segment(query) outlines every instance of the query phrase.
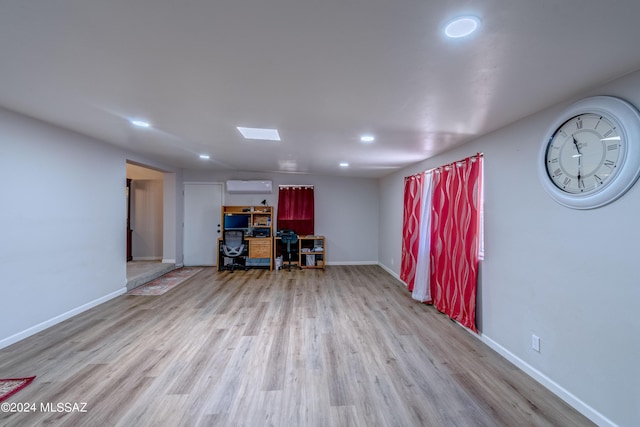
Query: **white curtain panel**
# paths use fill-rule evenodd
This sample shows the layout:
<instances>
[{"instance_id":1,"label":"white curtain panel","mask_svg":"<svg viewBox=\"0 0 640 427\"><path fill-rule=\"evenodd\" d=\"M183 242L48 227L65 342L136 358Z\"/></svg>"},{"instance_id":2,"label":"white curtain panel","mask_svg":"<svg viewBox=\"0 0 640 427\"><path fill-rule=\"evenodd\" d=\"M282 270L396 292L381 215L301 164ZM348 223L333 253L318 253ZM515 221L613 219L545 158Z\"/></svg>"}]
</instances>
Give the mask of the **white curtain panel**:
<instances>
[{"instance_id":1,"label":"white curtain panel","mask_svg":"<svg viewBox=\"0 0 640 427\"><path fill-rule=\"evenodd\" d=\"M414 286L412 293L412 298L421 302L431 301L430 284L429 278L430 272L430 245L431 241L430 236L432 197L432 172L428 171L424 173L421 200L421 204L419 234L419 241L416 271Z\"/></svg>"}]
</instances>

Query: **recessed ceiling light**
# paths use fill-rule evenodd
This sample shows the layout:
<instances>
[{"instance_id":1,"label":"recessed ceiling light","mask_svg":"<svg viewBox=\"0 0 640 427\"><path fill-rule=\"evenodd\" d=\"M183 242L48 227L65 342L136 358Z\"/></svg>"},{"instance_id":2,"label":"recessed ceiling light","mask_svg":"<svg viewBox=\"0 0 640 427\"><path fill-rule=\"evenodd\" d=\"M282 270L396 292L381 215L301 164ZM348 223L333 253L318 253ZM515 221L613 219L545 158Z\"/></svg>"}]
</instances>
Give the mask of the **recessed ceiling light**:
<instances>
[{"instance_id":1,"label":"recessed ceiling light","mask_svg":"<svg viewBox=\"0 0 640 427\"><path fill-rule=\"evenodd\" d=\"M349 163L345 162L343 162L338 165L341 167L348 167L349 165Z\"/></svg>"},{"instance_id":2,"label":"recessed ceiling light","mask_svg":"<svg viewBox=\"0 0 640 427\"><path fill-rule=\"evenodd\" d=\"M150 123L146 121L137 119L134 119L130 120L131 125L132 124L139 127L149 128L150 127Z\"/></svg>"},{"instance_id":3,"label":"recessed ceiling light","mask_svg":"<svg viewBox=\"0 0 640 427\"><path fill-rule=\"evenodd\" d=\"M277 129L258 128L238 127L237 128L245 139L268 140L280 141L280 137Z\"/></svg>"},{"instance_id":4,"label":"recessed ceiling light","mask_svg":"<svg viewBox=\"0 0 640 427\"><path fill-rule=\"evenodd\" d=\"M372 135L362 135L360 138L361 142L373 142L375 139L376 138Z\"/></svg>"},{"instance_id":5,"label":"recessed ceiling light","mask_svg":"<svg viewBox=\"0 0 640 427\"><path fill-rule=\"evenodd\" d=\"M293 172L297 171L298 167L297 161L295 160L280 160L278 161L279 167L279 169L285 171Z\"/></svg>"},{"instance_id":6,"label":"recessed ceiling light","mask_svg":"<svg viewBox=\"0 0 640 427\"><path fill-rule=\"evenodd\" d=\"M467 36L471 34L479 27L480 21L477 17L471 16L464 16L455 19L448 23L445 27L444 31L446 35L451 38L459 38Z\"/></svg>"},{"instance_id":7,"label":"recessed ceiling light","mask_svg":"<svg viewBox=\"0 0 640 427\"><path fill-rule=\"evenodd\" d=\"M210 158L210 156L206 154L201 154L200 153L199 158L205 160L209 160Z\"/></svg>"}]
</instances>

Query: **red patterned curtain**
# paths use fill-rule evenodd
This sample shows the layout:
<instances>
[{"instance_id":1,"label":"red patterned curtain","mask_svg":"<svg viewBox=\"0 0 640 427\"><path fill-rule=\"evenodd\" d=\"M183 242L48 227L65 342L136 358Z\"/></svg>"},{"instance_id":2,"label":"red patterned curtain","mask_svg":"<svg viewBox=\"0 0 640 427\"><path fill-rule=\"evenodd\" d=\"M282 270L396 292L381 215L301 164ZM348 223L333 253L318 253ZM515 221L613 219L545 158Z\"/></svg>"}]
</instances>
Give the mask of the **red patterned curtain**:
<instances>
[{"instance_id":1,"label":"red patterned curtain","mask_svg":"<svg viewBox=\"0 0 640 427\"><path fill-rule=\"evenodd\" d=\"M413 290L417 265L419 242L419 230L421 211L421 206L422 186L424 174L420 173L409 177L405 177L404 188L404 202L403 225L402 243L401 266L400 277L407 285L409 292Z\"/></svg>"},{"instance_id":2,"label":"red patterned curtain","mask_svg":"<svg viewBox=\"0 0 640 427\"><path fill-rule=\"evenodd\" d=\"M277 226L278 230L287 229L293 230L300 235L314 235L314 188L310 186L281 186L279 188L277 218L278 223Z\"/></svg>"},{"instance_id":3,"label":"red patterned curtain","mask_svg":"<svg viewBox=\"0 0 640 427\"><path fill-rule=\"evenodd\" d=\"M478 264L481 234L480 214L482 187L482 154L434 170L431 221L430 277L431 293L436 308L458 322L476 332L475 315Z\"/></svg>"}]
</instances>

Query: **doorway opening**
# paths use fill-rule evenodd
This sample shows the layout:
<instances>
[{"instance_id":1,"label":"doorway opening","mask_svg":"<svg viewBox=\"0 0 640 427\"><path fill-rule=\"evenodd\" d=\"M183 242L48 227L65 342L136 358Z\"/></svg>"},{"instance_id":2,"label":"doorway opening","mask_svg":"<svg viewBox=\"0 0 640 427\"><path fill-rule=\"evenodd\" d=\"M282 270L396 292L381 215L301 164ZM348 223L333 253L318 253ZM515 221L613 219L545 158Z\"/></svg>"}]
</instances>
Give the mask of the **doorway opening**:
<instances>
[{"instance_id":1,"label":"doorway opening","mask_svg":"<svg viewBox=\"0 0 640 427\"><path fill-rule=\"evenodd\" d=\"M163 260L164 242L164 197L165 173L161 171L136 163L127 161L126 166L126 192L127 204L126 239L127 290L131 290L168 272L175 269L175 260Z\"/></svg>"}]
</instances>

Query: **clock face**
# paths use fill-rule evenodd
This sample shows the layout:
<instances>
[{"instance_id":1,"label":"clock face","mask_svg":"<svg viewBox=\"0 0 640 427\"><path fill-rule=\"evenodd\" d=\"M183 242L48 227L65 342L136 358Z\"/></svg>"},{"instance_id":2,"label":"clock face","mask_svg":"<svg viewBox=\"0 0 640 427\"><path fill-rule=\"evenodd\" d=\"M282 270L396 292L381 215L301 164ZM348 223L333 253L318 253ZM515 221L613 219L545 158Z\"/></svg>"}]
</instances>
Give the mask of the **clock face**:
<instances>
[{"instance_id":1,"label":"clock face","mask_svg":"<svg viewBox=\"0 0 640 427\"><path fill-rule=\"evenodd\" d=\"M603 114L585 113L571 117L558 128L549 141L546 153L546 168L548 176L556 187L564 192L572 194L587 194L597 191L610 183L617 173L622 156L624 140L614 119Z\"/></svg>"},{"instance_id":2,"label":"clock face","mask_svg":"<svg viewBox=\"0 0 640 427\"><path fill-rule=\"evenodd\" d=\"M591 209L603 206L619 198L632 187L640 175L640 112L630 103L619 98L608 96L593 96L576 102L565 109L551 126L545 135L541 148L538 166L539 175L543 187L552 198L561 205L575 209Z\"/></svg>"}]
</instances>

